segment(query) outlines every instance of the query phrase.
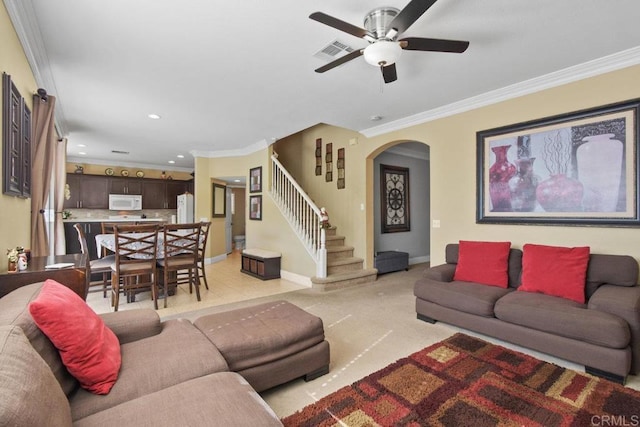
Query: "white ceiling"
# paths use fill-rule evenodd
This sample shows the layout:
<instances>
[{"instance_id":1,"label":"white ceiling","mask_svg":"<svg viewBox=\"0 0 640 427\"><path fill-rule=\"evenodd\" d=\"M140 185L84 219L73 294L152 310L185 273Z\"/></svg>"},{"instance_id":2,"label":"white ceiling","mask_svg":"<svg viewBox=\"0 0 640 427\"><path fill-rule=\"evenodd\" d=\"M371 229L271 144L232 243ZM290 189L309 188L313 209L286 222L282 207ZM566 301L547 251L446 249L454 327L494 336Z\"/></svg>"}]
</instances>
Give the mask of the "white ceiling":
<instances>
[{"instance_id":1,"label":"white ceiling","mask_svg":"<svg viewBox=\"0 0 640 427\"><path fill-rule=\"evenodd\" d=\"M436 117L601 72L640 63L640 0L440 0L401 36L468 40L471 46L462 54L404 51L397 64L398 81L383 85L379 70L359 58L321 75L313 71L326 63L312 55L336 39L360 49L367 42L309 19L309 14L318 10L361 27L366 13L376 6L404 7L409 0L382 0L378 3L364 0L246 0L240 1L192 0L180 2L173 0L4 0L33 67L38 84L57 98L57 126L68 138L68 156L76 161L192 170L193 154L215 156L247 153L318 123L328 123L372 135ZM150 113L160 114L160 121L147 118ZM111 150L129 151L130 155L112 154ZM372 123L371 116L382 116L382 120Z\"/></svg>"}]
</instances>

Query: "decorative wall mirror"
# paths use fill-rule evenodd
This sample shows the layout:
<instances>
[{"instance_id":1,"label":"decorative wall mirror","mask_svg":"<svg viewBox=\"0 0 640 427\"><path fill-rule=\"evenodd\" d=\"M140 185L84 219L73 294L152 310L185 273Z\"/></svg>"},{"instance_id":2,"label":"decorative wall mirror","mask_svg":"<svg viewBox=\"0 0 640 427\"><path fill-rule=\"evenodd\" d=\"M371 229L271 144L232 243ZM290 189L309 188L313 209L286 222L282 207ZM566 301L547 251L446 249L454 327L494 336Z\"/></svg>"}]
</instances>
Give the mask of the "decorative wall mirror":
<instances>
[{"instance_id":1,"label":"decorative wall mirror","mask_svg":"<svg viewBox=\"0 0 640 427\"><path fill-rule=\"evenodd\" d=\"M226 186L219 184L214 183L212 186L212 217L217 218L226 217Z\"/></svg>"}]
</instances>

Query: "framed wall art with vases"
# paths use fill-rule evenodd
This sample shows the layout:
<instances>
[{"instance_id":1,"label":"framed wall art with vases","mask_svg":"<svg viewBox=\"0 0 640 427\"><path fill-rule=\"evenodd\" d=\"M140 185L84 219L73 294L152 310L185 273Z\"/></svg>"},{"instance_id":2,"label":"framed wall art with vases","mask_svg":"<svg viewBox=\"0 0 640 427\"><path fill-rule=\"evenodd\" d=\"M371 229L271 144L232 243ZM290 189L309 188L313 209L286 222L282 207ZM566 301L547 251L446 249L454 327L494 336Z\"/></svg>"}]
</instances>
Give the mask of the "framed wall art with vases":
<instances>
[{"instance_id":1,"label":"framed wall art with vases","mask_svg":"<svg viewBox=\"0 0 640 427\"><path fill-rule=\"evenodd\" d=\"M600 107L477 132L477 196L476 223L566 225L640 226L640 207L638 198L639 178L638 174L640 129L638 122L640 98Z\"/></svg>"}]
</instances>

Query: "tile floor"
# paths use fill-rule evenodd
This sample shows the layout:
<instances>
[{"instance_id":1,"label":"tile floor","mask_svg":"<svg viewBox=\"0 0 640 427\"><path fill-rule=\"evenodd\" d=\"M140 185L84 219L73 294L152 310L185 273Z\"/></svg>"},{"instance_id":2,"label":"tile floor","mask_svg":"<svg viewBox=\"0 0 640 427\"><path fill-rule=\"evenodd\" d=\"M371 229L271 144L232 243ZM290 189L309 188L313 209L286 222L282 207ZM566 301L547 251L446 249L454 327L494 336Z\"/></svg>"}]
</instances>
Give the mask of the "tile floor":
<instances>
[{"instance_id":1,"label":"tile floor","mask_svg":"<svg viewBox=\"0 0 640 427\"><path fill-rule=\"evenodd\" d=\"M177 294L169 297L167 309L163 308L164 301L160 298L158 314L162 317L173 315L209 307L293 291L306 288L307 287L282 279L275 279L264 281L240 272L241 256L239 251L234 251L225 260L206 266L206 273L209 286L209 291L204 286L204 282L201 286L201 301L198 302L195 293L190 294L187 285L179 285ZM97 313L104 313L112 311L110 293L104 299L102 292L90 292L87 298L87 303ZM120 298L119 310L126 310L138 308L153 308L153 303L150 292L138 294L135 302L127 303L125 298Z\"/></svg>"}]
</instances>

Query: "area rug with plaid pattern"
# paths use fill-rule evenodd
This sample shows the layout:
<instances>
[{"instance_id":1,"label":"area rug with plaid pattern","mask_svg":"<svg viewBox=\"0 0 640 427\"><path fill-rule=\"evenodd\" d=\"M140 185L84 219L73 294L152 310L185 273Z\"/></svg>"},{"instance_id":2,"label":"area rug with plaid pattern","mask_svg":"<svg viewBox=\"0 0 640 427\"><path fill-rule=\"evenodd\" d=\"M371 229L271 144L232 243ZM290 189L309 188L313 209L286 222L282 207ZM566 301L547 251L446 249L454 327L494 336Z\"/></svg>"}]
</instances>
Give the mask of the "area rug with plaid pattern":
<instances>
[{"instance_id":1,"label":"area rug with plaid pattern","mask_svg":"<svg viewBox=\"0 0 640 427\"><path fill-rule=\"evenodd\" d=\"M458 332L448 339L421 350L329 395L282 420L285 426L489 426L640 426L640 392L610 381L560 367L521 353Z\"/></svg>"}]
</instances>

